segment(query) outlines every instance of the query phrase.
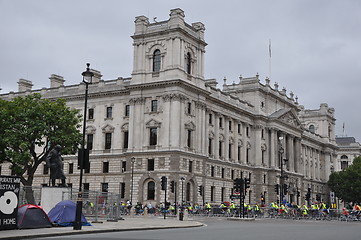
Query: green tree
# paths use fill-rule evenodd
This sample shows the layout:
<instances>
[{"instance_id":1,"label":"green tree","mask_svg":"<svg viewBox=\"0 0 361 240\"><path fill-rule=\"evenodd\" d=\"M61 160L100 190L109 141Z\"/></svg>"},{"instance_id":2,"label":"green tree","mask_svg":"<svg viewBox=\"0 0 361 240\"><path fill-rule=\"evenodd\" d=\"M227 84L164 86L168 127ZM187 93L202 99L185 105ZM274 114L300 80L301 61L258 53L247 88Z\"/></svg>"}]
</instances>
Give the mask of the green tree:
<instances>
[{"instance_id":1,"label":"green tree","mask_svg":"<svg viewBox=\"0 0 361 240\"><path fill-rule=\"evenodd\" d=\"M33 183L35 172L40 164L44 161L50 150L57 144L62 145L62 154L75 154L81 141L81 134L79 131L81 121L81 117L78 110L67 107L64 99L51 100L42 98L40 94L34 94L22 97L17 97L9 101L0 99L0 163L9 162L11 170L15 175L19 176L23 185L30 189L26 194L27 202L34 203L34 199L31 188Z\"/></svg>"},{"instance_id":2,"label":"green tree","mask_svg":"<svg viewBox=\"0 0 361 240\"><path fill-rule=\"evenodd\" d=\"M330 175L329 179L328 184L331 190L335 192L335 195L341 199L345 202L354 202L361 203L361 157L356 157L353 161L352 165L345 169L339 172L335 172Z\"/></svg>"}]
</instances>

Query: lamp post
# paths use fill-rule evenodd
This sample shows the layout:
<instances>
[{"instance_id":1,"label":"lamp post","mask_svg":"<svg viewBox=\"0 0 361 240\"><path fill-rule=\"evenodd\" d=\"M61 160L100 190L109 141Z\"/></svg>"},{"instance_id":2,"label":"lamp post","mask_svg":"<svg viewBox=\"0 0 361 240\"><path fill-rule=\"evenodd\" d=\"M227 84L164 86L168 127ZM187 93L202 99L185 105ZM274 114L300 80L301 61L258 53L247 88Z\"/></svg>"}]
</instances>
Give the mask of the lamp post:
<instances>
[{"instance_id":1,"label":"lamp post","mask_svg":"<svg viewBox=\"0 0 361 240\"><path fill-rule=\"evenodd\" d=\"M280 204L283 204L284 190L284 186L285 182L284 179L288 177L285 175L283 166L287 161L287 159L283 159L284 149L282 145L282 143L283 137L279 137L279 146L280 168L281 172L280 181Z\"/></svg>"},{"instance_id":2,"label":"lamp post","mask_svg":"<svg viewBox=\"0 0 361 240\"><path fill-rule=\"evenodd\" d=\"M83 195L82 190L82 183L83 173L85 154L85 141L86 123L87 109L88 89L88 85L92 83L92 78L94 75L94 73L90 71L90 63L87 63L87 66L86 71L82 72L83 80L83 84L84 82L86 86L85 91L84 116L83 114L83 128L82 143L80 155L81 155L79 163L80 172L79 185L79 189L76 206L76 213L75 220L73 228L75 230L81 230L82 224L81 222L82 208L83 203L82 200Z\"/></svg>"},{"instance_id":3,"label":"lamp post","mask_svg":"<svg viewBox=\"0 0 361 240\"><path fill-rule=\"evenodd\" d=\"M184 200L184 184L185 178L183 177L181 177L181 184L182 182L181 187L182 185L181 190L181 207L179 215L179 220L182 221L183 221L184 213L184 208L183 204Z\"/></svg>"},{"instance_id":4,"label":"lamp post","mask_svg":"<svg viewBox=\"0 0 361 240\"><path fill-rule=\"evenodd\" d=\"M130 198L131 203L131 207L133 207L133 194L134 178L134 167L135 159L133 156L131 159L131 200Z\"/></svg>"}]
</instances>

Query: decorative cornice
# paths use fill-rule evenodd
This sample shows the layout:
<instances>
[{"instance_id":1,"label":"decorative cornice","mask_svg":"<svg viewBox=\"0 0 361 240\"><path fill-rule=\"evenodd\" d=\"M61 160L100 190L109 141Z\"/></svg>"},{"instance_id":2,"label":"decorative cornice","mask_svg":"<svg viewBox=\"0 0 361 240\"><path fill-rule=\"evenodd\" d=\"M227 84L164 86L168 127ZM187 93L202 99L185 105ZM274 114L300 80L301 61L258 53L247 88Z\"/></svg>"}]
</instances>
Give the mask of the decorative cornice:
<instances>
[{"instance_id":1,"label":"decorative cornice","mask_svg":"<svg viewBox=\"0 0 361 240\"><path fill-rule=\"evenodd\" d=\"M131 98L129 101L130 104L133 105L141 105L145 104L146 100L146 98L144 97L138 97L134 98Z\"/></svg>"},{"instance_id":2,"label":"decorative cornice","mask_svg":"<svg viewBox=\"0 0 361 240\"><path fill-rule=\"evenodd\" d=\"M166 94L162 96L162 98L164 102L179 101L184 103L185 102L189 100L190 99L186 96L182 94L176 93L172 93L170 94Z\"/></svg>"}]
</instances>

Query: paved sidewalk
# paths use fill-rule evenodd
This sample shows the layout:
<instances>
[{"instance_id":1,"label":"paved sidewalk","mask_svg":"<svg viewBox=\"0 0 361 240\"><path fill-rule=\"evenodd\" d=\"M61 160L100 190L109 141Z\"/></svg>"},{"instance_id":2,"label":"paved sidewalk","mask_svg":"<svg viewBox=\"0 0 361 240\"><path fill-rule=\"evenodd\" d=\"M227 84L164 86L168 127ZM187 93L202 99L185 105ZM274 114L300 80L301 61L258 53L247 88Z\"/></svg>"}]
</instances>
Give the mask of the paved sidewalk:
<instances>
[{"instance_id":1,"label":"paved sidewalk","mask_svg":"<svg viewBox=\"0 0 361 240\"><path fill-rule=\"evenodd\" d=\"M81 230L73 230L73 227L57 227L36 229L8 230L4 230L0 231L0 239L19 239L34 238L55 236L80 234L119 231L149 230L159 229L174 228L178 228L199 227L204 225L199 222L190 220L186 221L180 221L174 218L163 219L163 217L141 217L127 218L126 216L125 220L120 220L117 222L111 222L105 221L102 223L92 223L91 222L92 226L83 226Z\"/></svg>"}]
</instances>

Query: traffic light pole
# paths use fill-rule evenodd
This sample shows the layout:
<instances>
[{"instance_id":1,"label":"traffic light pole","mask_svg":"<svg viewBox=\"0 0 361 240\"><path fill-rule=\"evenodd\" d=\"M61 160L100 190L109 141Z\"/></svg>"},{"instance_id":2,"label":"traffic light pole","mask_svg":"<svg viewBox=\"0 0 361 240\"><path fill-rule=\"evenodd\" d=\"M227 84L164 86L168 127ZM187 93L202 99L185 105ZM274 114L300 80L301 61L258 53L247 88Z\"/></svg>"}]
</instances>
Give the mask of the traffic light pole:
<instances>
[{"instance_id":1,"label":"traffic light pole","mask_svg":"<svg viewBox=\"0 0 361 240\"><path fill-rule=\"evenodd\" d=\"M167 204L166 200L167 192L167 188L165 188L165 192L164 203L164 219L166 219L166 212Z\"/></svg>"}]
</instances>

